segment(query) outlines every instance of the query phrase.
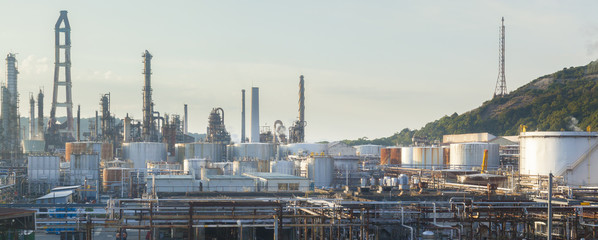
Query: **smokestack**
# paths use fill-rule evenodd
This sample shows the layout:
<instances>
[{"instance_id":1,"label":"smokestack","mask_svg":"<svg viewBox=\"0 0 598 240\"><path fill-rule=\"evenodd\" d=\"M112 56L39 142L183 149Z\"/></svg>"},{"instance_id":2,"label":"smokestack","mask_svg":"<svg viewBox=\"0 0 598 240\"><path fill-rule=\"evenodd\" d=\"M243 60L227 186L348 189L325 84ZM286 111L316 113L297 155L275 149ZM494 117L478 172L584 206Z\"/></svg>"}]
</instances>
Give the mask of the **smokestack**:
<instances>
[{"instance_id":1,"label":"smokestack","mask_svg":"<svg viewBox=\"0 0 598 240\"><path fill-rule=\"evenodd\" d=\"M30 116L29 120L30 126L30 134L29 139L34 139L36 135L35 126L35 100L33 96L33 94L31 94L30 97Z\"/></svg>"},{"instance_id":2,"label":"smokestack","mask_svg":"<svg viewBox=\"0 0 598 240\"><path fill-rule=\"evenodd\" d=\"M128 112L124 120L124 131L123 129L124 135L124 142L130 142L131 132L131 119L128 115Z\"/></svg>"},{"instance_id":3,"label":"smokestack","mask_svg":"<svg viewBox=\"0 0 598 240\"><path fill-rule=\"evenodd\" d=\"M80 105L78 105L77 116L77 142L78 142L82 141L80 139Z\"/></svg>"},{"instance_id":4,"label":"smokestack","mask_svg":"<svg viewBox=\"0 0 598 240\"><path fill-rule=\"evenodd\" d=\"M187 104L184 104L184 134L188 134L188 108Z\"/></svg>"},{"instance_id":5,"label":"smokestack","mask_svg":"<svg viewBox=\"0 0 598 240\"><path fill-rule=\"evenodd\" d=\"M242 114L241 137L241 143L244 143L246 139L245 132L246 132L245 129L245 91L246 90L242 89Z\"/></svg>"},{"instance_id":6,"label":"smokestack","mask_svg":"<svg viewBox=\"0 0 598 240\"><path fill-rule=\"evenodd\" d=\"M43 139L44 137L44 122L43 105L43 101L44 95L41 89L40 90L37 100L38 104L38 127L37 131L39 136L39 139Z\"/></svg>"},{"instance_id":7,"label":"smokestack","mask_svg":"<svg viewBox=\"0 0 598 240\"><path fill-rule=\"evenodd\" d=\"M259 121L259 88L257 87L252 87L252 103L251 108L252 106L251 113L251 142L259 143L260 142Z\"/></svg>"},{"instance_id":8,"label":"smokestack","mask_svg":"<svg viewBox=\"0 0 598 240\"><path fill-rule=\"evenodd\" d=\"M16 106L18 97L17 86L17 74L19 73L17 69L15 54L10 52L7 56L6 60L7 68L7 82L6 86L10 94L10 98L11 104L12 104Z\"/></svg>"},{"instance_id":9,"label":"smokestack","mask_svg":"<svg viewBox=\"0 0 598 240\"><path fill-rule=\"evenodd\" d=\"M299 121L302 123L304 123L305 119L304 110L305 112L304 100L305 102L304 91L304 77L302 74L300 77L299 89L300 87L299 94Z\"/></svg>"},{"instance_id":10,"label":"smokestack","mask_svg":"<svg viewBox=\"0 0 598 240\"><path fill-rule=\"evenodd\" d=\"M143 73L145 78L144 82L143 95L143 140L147 142L151 141L152 118L153 111L152 107L152 103L151 92L152 92L151 85L151 63L152 55L146 49L143 55L144 71Z\"/></svg>"},{"instance_id":11,"label":"smokestack","mask_svg":"<svg viewBox=\"0 0 598 240\"><path fill-rule=\"evenodd\" d=\"M99 129L98 126L99 122L98 121L98 111L95 111L95 137L97 141L98 139L97 140L99 132L98 129Z\"/></svg>"}]
</instances>

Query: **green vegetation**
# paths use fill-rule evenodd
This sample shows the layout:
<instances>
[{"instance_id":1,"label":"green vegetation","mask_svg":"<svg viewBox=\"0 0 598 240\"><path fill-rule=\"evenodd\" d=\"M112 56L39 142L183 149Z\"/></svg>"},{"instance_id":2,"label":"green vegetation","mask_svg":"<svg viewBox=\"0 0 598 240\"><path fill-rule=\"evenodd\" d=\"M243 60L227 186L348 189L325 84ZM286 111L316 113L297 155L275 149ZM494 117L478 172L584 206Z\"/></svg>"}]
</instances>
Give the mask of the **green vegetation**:
<instances>
[{"instance_id":1,"label":"green vegetation","mask_svg":"<svg viewBox=\"0 0 598 240\"><path fill-rule=\"evenodd\" d=\"M502 98L497 98L484 102L482 106L460 115L454 113L427 124L419 130L405 129L388 137L370 140L364 137L356 140L343 140L350 145L372 144L387 145L410 145L412 136L426 137L430 140L442 140L442 136L448 134L456 134L480 132L488 132L497 136L518 134L520 125L525 125L529 131L559 131L563 130L574 131L585 130L588 125L595 131L598 127L598 62L592 62L586 66L566 68L560 71L537 79L521 87Z\"/></svg>"}]
</instances>

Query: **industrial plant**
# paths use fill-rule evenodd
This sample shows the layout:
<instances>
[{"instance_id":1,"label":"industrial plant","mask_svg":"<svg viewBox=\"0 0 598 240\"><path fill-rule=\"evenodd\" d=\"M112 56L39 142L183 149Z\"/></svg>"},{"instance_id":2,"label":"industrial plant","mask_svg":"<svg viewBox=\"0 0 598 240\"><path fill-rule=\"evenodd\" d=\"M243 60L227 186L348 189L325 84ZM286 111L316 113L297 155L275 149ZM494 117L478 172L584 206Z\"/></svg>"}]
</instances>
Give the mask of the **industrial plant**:
<instances>
[{"instance_id":1,"label":"industrial plant","mask_svg":"<svg viewBox=\"0 0 598 240\"><path fill-rule=\"evenodd\" d=\"M290 76L298 80L297 97L297 119L291 122L275 121L273 125L262 125L260 118L260 88L254 85L249 92L250 126L246 136L246 89L240 89L241 121L240 141L235 142L225 124L234 120L226 109L214 102L210 112L201 113L206 123L205 138L197 139L189 133L188 104L181 105L182 114L160 112L155 107L152 84L152 59L161 57L146 50L141 54L139 82L143 97L135 103L142 109L142 119L115 115L111 110L113 95L102 92L97 106L73 106L71 71L71 28L66 11L61 11L55 26L55 61L50 116L44 116L44 92L29 95L29 118L19 116L18 57L10 52L6 58L6 82L2 86L0 131L0 239L27 239L56 234L62 239L97 239L100 232L109 233L112 239L185 239L527 239L597 239L598 232L598 133L590 131L527 131L524 125L517 136L500 136L484 133L445 135L441 141L429 141L423 136L414 136L412 146L351 145L341 142L306 143L309 128L306 102L310 93L305 90L311 79L307 76ZM500 73L494 97L507 95L504 73L504 18L501 33ZM80 107L97 109L87 129L81 128ZM59 115L58 110L65 110L65 118Z\"/></svg>"}]
</instances>

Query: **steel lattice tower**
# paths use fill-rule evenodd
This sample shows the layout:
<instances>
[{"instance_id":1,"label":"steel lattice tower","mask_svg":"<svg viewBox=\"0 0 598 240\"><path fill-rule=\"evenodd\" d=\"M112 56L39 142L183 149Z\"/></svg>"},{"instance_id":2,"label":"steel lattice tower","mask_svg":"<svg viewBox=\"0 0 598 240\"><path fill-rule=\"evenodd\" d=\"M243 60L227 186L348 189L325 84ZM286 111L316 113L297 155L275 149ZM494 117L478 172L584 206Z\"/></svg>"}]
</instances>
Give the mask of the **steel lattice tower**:
<instances>
[{"instance_id":1,"label":"steel lattice tower","mask_svg":"<svg viewBox=\"0 0 598 240\"><path fill-rule=\"evenodd\" d=\"M52 105L50 115L50 125L52 126L56 124L56 107L62 107L66 108L67 116L67 134L72 137L74 128L73 125L72 105L71 82L71 54L70 56L71 45L70 34L71 30L68 18L67 17L67 11L62 10L55 26L55 58L54 83ZM65 102L58 102L58 90L59 86L64 86L66 91L66 98ZM60 80L60 75L61 69L64 69L64 81ZM54 126L52 130L54 135L58 133L58 129ZM61 33L64 33L64 41L61 41ZM63 52L64 58L61 58L61 52ZM60 26L64 23L63 27Z\"/></svg>"},{"instance_id":2,"label":"steel lattice tower","mask_svg":"<svg viewBox=\"0 0 598 240\"><path fill-rule=\"evenodd\" d=\"M505 33L504 18L503 16L501 26L499 29L499 35L500 33L499 42L499 73L495 89L494 96L495 97L502 97L507 94L507 90L505 72Z\"/></svg>"}]
</instances>

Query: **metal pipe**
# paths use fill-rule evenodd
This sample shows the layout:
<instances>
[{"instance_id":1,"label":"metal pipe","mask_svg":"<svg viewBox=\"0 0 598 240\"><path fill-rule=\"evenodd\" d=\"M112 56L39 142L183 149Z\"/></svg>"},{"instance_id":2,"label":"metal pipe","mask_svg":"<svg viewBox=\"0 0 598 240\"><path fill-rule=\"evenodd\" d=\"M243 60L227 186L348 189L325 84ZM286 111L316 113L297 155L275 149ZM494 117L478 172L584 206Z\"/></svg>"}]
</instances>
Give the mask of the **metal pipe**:
<instances>
[{"instance_id":1,"label":"metal pipe","mask_svg":"<svg viewBox=\"0 0 598 240\"><path fill-rule=\"evenodd\" d=\"M246 138L245 131L245 94L245 89L242 89L242 103L241 124L241 143L245 143Z\"/></svg>"},{"instance_id":2,"label":"metal pipe","mask_svg":"<svg viewBox=\"0 0 598 240\"><path fill-rule=\"evenodd\" d=\"M549 173L548 176L548 240L552 240L552 173Z\"/></svg>"},{"instance_id":3,"label":"metal pipe","mask_svg":"<svg viewBox=\"0 0 598 240\"><path fill-rule=\"evenodd\" d=\"M410 240L414 240L415 239L414 236L414 231L413 227L409 226L404 224L404 209L405 208L401 207L401 224L402 226L407 228L410 229L410 236L411 234Z\"/></svg>"}]
</instances>

